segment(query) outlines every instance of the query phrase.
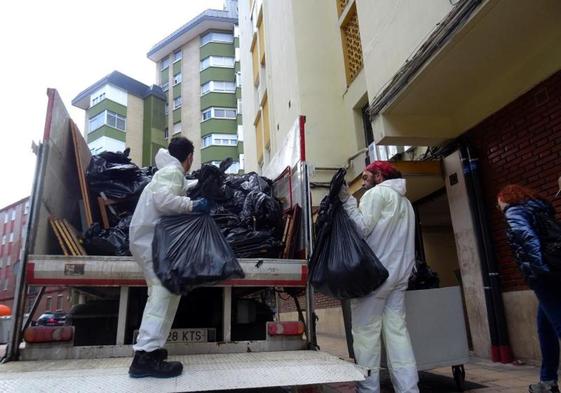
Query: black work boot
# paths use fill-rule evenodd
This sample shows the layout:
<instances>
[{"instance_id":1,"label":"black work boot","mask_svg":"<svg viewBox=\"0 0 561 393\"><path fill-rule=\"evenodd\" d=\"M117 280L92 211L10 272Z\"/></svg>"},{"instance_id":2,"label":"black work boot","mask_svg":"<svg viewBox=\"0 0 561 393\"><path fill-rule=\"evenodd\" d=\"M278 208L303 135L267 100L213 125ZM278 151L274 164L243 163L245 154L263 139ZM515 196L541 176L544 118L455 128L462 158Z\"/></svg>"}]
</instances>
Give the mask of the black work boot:
<instances>
[{"instance_id":1,"label":"black work boot","mask_svg":"<svg viewBox=\"0 0 561 393\"><path fill-rule=\"evenodd\" d=\"M182 363L177 361L164 361L167 357L167 350L162 348L151 352L139 351L135 351L135 355L132 363L129 369L129 376L135 378L149 377L162 378L169 378L178 376L182 373L183 367Z\"/></svg>"},{"instance_id":2,"label":"black work boot","mask_svg":"<svg viewBox=\"0 0 561 393\"><path fill-rule=\"evenodd\" d=\"M559 393L559 388L556 382L557 381L541 381L538 383L529 385L529 393Z\"/></svg>"}]
</instances>

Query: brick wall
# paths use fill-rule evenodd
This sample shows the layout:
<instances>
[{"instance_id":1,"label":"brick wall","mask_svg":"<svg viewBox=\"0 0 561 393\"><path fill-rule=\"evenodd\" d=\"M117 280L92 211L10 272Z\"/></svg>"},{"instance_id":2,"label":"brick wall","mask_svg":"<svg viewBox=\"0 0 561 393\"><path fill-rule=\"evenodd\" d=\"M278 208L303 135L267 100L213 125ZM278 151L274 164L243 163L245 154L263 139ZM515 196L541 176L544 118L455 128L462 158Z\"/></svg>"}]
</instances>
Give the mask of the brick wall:
<instances>
[{"instance_id":1,"label":"brick wall","mask_svg":"<svg viewBox=\"0 0 561 393\"><path fill-rule=\"evenodd\" d=\"M335 299L319 293L315 293L315 308L318 309L340 307L340 300ZM281 299L280 308L281 312L289 312L296 311L295 303L293 299L287 296L285 296L289 299L285 300ZM306 306L306 301L304 296L303 296L299 298L300 305L304 311Z\"/></svg>"},{"instance_id":2,"label":"brick wall","mask_svg":"<svg viewBox=\"0 0 561 393\"><path fill-rule=\"evenodd\" d=\"M561 70L543 82L482 122L466 134L469 144L474 147L480 159L482 186L489 215L490 226L504 291L527 289L522 277L517 268L506 240L504 217L496 208L496 195L503 186L510 183L516 183L532 188L551 200L557 191L557 180L561 173ZM561 197L553 201L557 212L561 214Z\"/></svg>"}]
</instances>

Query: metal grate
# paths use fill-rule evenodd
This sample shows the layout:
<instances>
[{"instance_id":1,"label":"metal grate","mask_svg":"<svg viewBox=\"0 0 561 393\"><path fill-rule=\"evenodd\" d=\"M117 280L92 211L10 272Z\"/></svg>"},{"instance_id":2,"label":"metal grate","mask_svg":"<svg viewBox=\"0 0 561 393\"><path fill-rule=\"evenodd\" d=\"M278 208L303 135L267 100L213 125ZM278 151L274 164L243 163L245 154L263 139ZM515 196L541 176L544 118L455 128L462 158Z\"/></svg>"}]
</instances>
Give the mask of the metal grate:
<instances>
[{"instance_id":1,"label":"metal grate","mask_svg":"<svg viewBox=\"0 0 561 393\"><path fill-rule=\"evenodd\" d=\"M345 62L347 78L347 83L351 83L356 77L362 68L363 66L363 57L362 50L359 27L358 16L356 11L356 7L353 7L341 28L341 32L343 37L343 41L345 57Z\"/></svg>"}]
</instances>

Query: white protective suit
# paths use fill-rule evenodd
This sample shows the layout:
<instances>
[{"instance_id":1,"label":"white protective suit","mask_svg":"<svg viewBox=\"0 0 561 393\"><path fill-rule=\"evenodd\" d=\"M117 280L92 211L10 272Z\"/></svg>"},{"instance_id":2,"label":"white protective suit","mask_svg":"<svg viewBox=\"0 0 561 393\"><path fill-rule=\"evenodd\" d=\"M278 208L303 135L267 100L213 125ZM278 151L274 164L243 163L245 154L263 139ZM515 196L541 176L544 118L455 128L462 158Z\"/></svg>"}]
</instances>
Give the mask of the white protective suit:
<instances>
[{"instance_id":1,"label":"white protective suit","mask_svg":"<svg viewBox=\"0 0 561 393\"><path fill-rule=\"evenodd\" d=\"M154 234L154 229L161 216L188 213L192 208L192 201L185 196L186 186L183 167L180 162L165 149L160 149L156 155L155 159L158 170L151 181L142 192L132 218L129 230L129 245L132 254L143 270L148 287L148 297L138 335L137 342L132 348L136 351L141 351L151 352L164 346L181 297L170 292L163 286L153 270L152 253L152 242Z\"/></svg>"},{"instance_id":2,"label":"white protective suit","mask_svg":"<svg viewBox=\"0 0 561 393\"><path fill-rule=\"evenodd\" d=\"M356 361L360 365L371 369L371 374L365 381L358 383L358 392L380 392L379 370L380 364L381 344L380 335L384 335L388 368L396 393L418 393L418 376L415 359L406 325L404 300L409 278L415 261L415 221L413 208L405 195L405 179L390 179L379 184L364 194L358 207L356 199L351 195L343 205L347 213L355 223L367 242L389 273L387 281L371 294L351 301L353 344Z\"/></svg>"}]
</instances>

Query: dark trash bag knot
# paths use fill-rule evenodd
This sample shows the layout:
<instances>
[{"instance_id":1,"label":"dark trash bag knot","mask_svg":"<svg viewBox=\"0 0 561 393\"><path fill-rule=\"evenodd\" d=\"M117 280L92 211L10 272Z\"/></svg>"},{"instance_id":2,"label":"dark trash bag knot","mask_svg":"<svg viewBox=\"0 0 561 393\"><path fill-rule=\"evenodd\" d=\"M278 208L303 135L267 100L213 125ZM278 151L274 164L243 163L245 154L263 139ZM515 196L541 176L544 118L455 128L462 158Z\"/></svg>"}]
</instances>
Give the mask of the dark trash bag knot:
<instances>
[{"instance_id":1,"label":"dark trash bag knot","mask_svg":"<svg viewBox=\"0 0 561 393\"><path fill-rule=\"evenodd\" d=\"M160 221L156 226L153 242L153 263L156 274L166 288L176 294L186 294L196 287L205 284L211 284L231 278L244 278L244 273L232 250L212 218L206 214L191 213L190 214L162 217Z\"/></svg>"},{"instance_id":2,"label":"dark trash bag knot","mask_svg":"<svg viewBox=\"0 0 561 393\"><path fill-rule=\"evenodd\" d=\"M319 292L338 299L345 299L363 297L380 287L388 277L388 272L359 233L354 224L343 209L338 197L339 191L344 182L345 169L340 169L332 179L329 193L321 202L317 220L316 229L317 239L310 263L310 277L311 283Z\"/></svg>"}]
</instances>

